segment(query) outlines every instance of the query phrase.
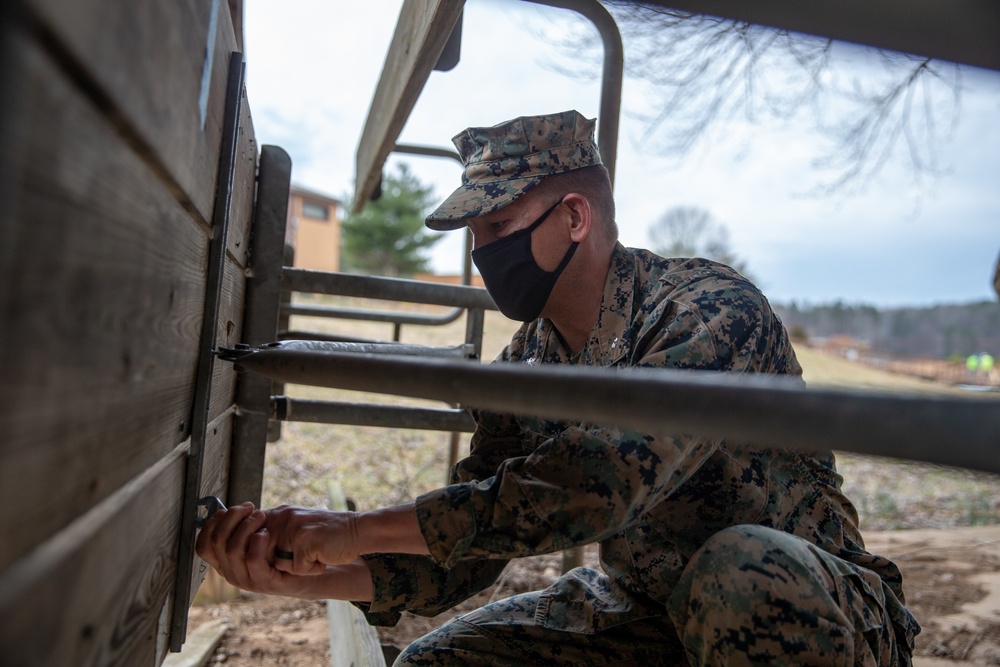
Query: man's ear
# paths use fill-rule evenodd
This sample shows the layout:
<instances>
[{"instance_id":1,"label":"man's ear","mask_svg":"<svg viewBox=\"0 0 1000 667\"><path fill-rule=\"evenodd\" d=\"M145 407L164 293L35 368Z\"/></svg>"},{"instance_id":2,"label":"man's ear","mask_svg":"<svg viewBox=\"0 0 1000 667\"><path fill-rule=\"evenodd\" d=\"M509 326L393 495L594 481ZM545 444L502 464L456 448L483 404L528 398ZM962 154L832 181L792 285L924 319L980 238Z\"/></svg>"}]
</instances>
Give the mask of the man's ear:
<instances>
[{"instance_id":1,"label":"man's ear","mask_svg":"<svg viewBox=\"0 0 1000 667\"><path fill-rule=\"evenodd\" d=\"M570 237L573 242L581 242L586 239L590 232L592 223L591 215L592 211L589 200L585 196L578 193L569 193L563 199L562 203L569 209L570 213L569 229Z\"/></svg>"}]
</instances>

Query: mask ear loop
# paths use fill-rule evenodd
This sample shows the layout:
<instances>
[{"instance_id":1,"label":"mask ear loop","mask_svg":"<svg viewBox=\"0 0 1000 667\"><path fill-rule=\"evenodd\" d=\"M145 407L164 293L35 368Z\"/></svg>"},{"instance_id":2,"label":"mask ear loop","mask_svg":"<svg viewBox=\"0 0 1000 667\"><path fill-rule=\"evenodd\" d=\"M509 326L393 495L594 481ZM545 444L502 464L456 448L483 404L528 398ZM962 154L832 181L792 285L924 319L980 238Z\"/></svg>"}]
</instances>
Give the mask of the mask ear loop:
<instances>
[{"instance_id":1,"label":"mask ear loop","mask_svg":"<svg viewBox=\"0 0 1000 667\"><path fill-rule=\"evenodd\" d=\"M578 248L580 242L573 242L571 246L567 251L563 259L553 273L554 273L555 278L558 278L566 267Z\"/></svg>"},{"instance_id":2,"label":"mask ear loop","mask_svg":"<svg viewBox=\"0 0 1000 667\"><path fill-rule=\"evenodd\" d=\"M524 231L529 233L534 231L539 226L546 221L549 216L554 210L557 207L563 202L564 197L557 201L544 212L540 215L538 219L528 227L520 231Z\"/></svg>"},{"instance_id":3,"label":"mask ear loop","mask_svg":"<svg viewBox=\"0 0 1000 667\"><path fill-rule=\"evenodd\" d=\"M573 242L560 263L552 273L555 279L559 277L570 261L578 248L580 242ZM562 203L565 198L565 195L551 207L537 222L532 225L529 229L533 229L546 219L558 205Z\"/></svg>"}]
</instances>

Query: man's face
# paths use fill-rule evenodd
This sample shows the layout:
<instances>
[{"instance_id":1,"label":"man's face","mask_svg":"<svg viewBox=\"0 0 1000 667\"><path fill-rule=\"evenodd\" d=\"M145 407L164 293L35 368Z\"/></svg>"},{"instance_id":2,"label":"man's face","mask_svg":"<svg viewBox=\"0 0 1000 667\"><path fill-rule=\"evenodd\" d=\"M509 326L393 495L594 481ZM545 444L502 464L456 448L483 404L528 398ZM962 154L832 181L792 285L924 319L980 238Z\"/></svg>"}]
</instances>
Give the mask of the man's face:
<instances>
[{"instance_id":1,"label":"man's face","mask_svg":"<svg viewBox=\"0 0 1000 667\"><path fill-rule=\"evenodd\" d=\"M521 197L513 203L495 212L469 219L468 224L474 238L474 250L487 245L534 223L556 200L549 201L530 193ZM543 223L531 233L532 254L539 267L546 271L554 271L558 266L571 242L565 224L566 213L561 205L555 207Z\"/></svg>"}]
</instances>

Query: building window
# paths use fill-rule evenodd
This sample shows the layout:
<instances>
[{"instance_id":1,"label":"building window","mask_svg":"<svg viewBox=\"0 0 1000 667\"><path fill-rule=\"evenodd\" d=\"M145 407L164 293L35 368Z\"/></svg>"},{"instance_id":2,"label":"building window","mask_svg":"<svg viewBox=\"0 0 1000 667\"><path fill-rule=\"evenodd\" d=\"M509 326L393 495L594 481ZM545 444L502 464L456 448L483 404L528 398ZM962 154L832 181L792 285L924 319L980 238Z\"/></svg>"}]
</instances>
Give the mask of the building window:
<instances>
[{"instance_id":1,"label":"building window","mask_svg":"<svg viewBox=\"0 0 1000 667\"><path fill-rule=\"evenodd\" d=\"M307 201L303 201L302 206L302 215L305 217L324 221L329 219L329 206Z\"/></svg>"}]
</instances>

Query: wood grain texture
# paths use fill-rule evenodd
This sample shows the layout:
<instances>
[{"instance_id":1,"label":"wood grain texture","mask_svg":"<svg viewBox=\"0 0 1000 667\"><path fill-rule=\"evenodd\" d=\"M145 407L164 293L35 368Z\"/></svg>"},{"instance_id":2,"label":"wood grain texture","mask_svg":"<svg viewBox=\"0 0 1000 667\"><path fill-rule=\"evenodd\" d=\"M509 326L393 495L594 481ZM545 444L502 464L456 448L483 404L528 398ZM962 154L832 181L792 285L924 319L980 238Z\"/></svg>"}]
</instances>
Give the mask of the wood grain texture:
<instances>
[{"instance_id":1,"label":"wood grain texture","mask_svg":"<svg viewBox=\"0 0 1000 667\"><path fill-rule=\"evenodd\" d=\"M131 0L89 0L80 3L61 0L26 0L29 11L35 18L41 39L64 60L68 74L100 101L107 115L174 195L205 225L210 223L214 199L229 53L237 49L228 3L203 0L174 0L170 2L135 2ZM208 45L213 45L207 98L202 100L202 76ZM214 24L215 39L209 39L208 30ZM213 7L217 12L214 22L210 14Z\"/></svg>"},{"instance_id":2,"label":"wood grain texture","mask_svg":"<svg viewBox=\"0 0 1000 667\"><path fill-rule=\"evenodd\" d=\"M9 511L0 526L0 662L21 665L158 665L166 655L176 582L179 537L194 527L180 527L200 335L205 302L206 276L229 55L235 47L227 2L130 3L125 0L25 0L25 12L4 23L0 68L6 102L0 110L0 318L0 364L7 380L0 389L0 501ZM216 345L240 343L258 150L244 91ZM235 373L228 362L214 368L201 494L224 495L227 485L234 414ZM220 11L202 129L198 107L210 6ZM197 561L179 567L194 567L197 587L204 564Z\"/></svg>"},{"instance_id":3,"label":"wood grain texture","mask_svg":"<svg viewBox=\"0 0 1000 667\"><path fill-rule=\"evenodd\" d=\"M30 667L36 665L158 665L166 653L167 639L161 617L169 618L174 580L185 461L189 441L185 442L36 549L33 553L0 575L0 652L6 664ZM207 458L206 493L220 494L232 424L232 414L228 412L210 426L207 451L216 453ZM202 570L206 566L199 560L195 567Z\"/></svg>"},{"instance_id":4,"label":"wood grain texture","mask_svg":"<svg viewBox=\"0 0 1000 667\"><path fill-rule=\"evenodd\" d=\"M233 410L229 410L218 417L210 424L205 443L200 497L213 495L227 502L226 489L228 485L228 475L235 415ZM206 564L196 556L191 564L193 574L187 599L188 603L192 602L196 593L206 574Z\"/></svg>"},{"instance_id":5,"label":"wood grain texture","mask_svg":"<svg viewBox=\"0 0 1000 667\"><path fill-rule=\"evenodd\" d=\"M0 267L0 288L3 292L4 345L0 351L6 381L0 390L0 409L6 432L0 442L0 504L18 509L0 524L0 570L174 448L187 437L205 285L207 236L121 139L96 108L67 81L45 53L21 33L16 43L22 69L4 116L15 119L20 134L6 147L1 160L16 177L15 196L0 203L0 211L11 243Z\"/></svg>"},{"instance_id":6,"label":"wood grain texture","mask_svg":"<svg viewBox=\"0 0 1000 667\"><path fill-rule=\"evenodd\" d=\"M357 213L369 200L381 176L382 167L408 118L464 7L464 0L411 0L403 4L382 72L371 103L357 153L354 209Z\"/></svg>"},{"instance_id":7,"label":"wood grain texture","mask_svg":"<svg viewBox=\"0 0 1000 667\"><path fill-rule=\"evenodd\" d=\"M228 257L224 265L223 282L223 290L216 343L216 347L232 347L242 341L242 316L246 279L242 269ZM209 421L214 419L233 404L235 399L236 373L231 362L216 360L213 367L212 384L209 412Z\"/></svg>"},{"instance_id":8,"label":"wood grain texture","mask_svg":"<svg viewBox=\"0 0 1000 667\"><path fill-rule=\"evenodd\" d=\"M182 487L186 446L182 446L86 514L5 573L0 582L0 650L10 665L100 665L151 664L156 651L156 636L138 629L158 626L156 620L168 602L174 577L175 539L180 513L180 495L174 491ZM59 599L59 605L46 602Z\"/></svg>"},{"instance_id":9,"label":"wood grain texture","mask_svg":"<svg viewBox=\"0 0 1000 667\"><path fill-rule=\"evenodd\" d=\"M244 90L238 139L230 218L230 227L227 239L227 254L239 267L246 268L248 263L250 247L250 224L252 220L255 193L257 164L259 160L259 152L255 137L249 104Z\"/></svg>"}]
</instances>

